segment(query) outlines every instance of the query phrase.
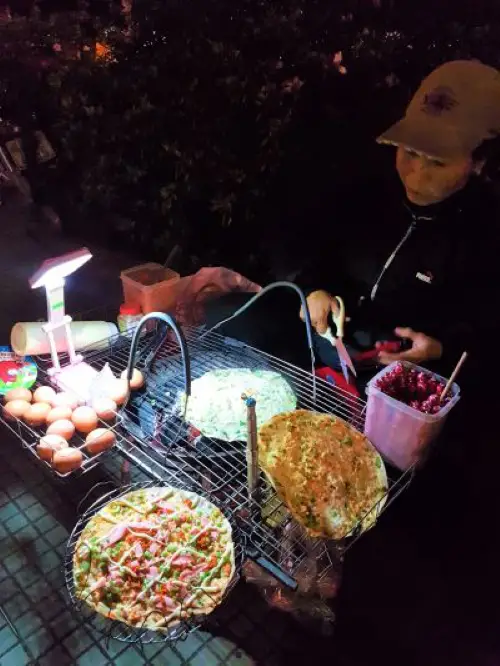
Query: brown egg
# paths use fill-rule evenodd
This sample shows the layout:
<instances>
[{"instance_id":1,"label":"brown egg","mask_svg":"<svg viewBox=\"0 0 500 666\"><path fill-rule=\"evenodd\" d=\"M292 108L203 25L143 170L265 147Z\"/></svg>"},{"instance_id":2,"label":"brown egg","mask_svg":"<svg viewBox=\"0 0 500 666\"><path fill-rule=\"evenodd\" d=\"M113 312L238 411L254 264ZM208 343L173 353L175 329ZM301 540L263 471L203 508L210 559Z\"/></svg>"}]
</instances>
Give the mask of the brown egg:
<instances>
[{"instance_id":1,"label":"brown egg","mask_svg":"<svg viewBox=\"0 0 500 666\"><path fill-rule=\"evenodd\" d=\"M39 402L31 405L24 415L24 419L29 425L34 426L40 426L46 422L46 418L51 409L51 405L47 403Z\"/></svg>"},{"instance_id":2,"label":"brown egg","mask_svg":"<svg viewBox=\"0 0 500 666\"><path fill-rule=\"evenodd\" d=\"M46 435L40 439L40 441L36 448L37 448L37 452L40 458L49 462L52 461L55 452L68 447L68 444L66 440L58 435L50 434L52 435Z\"/></svg>"},{"instance_id":3,"label":"brown egg","mask_svg":"<svg viewBox=\"0 0 500 666\"><path fill-rule=\"evenodd\" d=\"M72 447L66 447L54 452L52 460L52 465L56 470L62 474L67 473L79 468L83 461L83 456L80 450Z\"/></svg>"},{"instance_id":4,"label":"brown egg","mask_svg":"<svg viewBox=\"0 0 500 666\"><path fill-rule=\"evenodd\" d=\"M44 402L52 405L55 397L56 393L54 389L48 386L41 386L37 388L33 395L33 400L35 403L40 402Z\"/></svg>"},{"instance_id":5,"label":"brown egg","mask_svg":"<svg viewBox=\"0 0 500 666\"><path fill-rule=\"evenodd\" d=\"M71 408L67 406L60 406L52 408L50 412L48 413L46 421L48 425L50 425L55 422L59 420L71 420L72 414L73 413Z\"/></svg>"},{"instance_id":6,"label":"brown egg","mask_svg":"<svg viewBox=\"0 0 500 666\"><path fill-rule=\"evenodd\" d=\"M56 394L53 400L53 407L61 406L65 406L70 407L73 411L78 406L79 400L73 394L65 392L60 393Z\"/></svg>"},{"instance_id":7,"label":"brown egg","mask_svg":"<svg viewBox=\"0 0 500 666\"><path fill-rule=\"evenodd\" d=\"M128 384L126 380L122 379L117 379L112 388L108 397L112 400L118 405L122 405L125 401L127 397L128 393Z\"/></svg>"},{"instance_id":8,"label":"brown egg","mask_svg":"<svg viewBox=\"0 0 500 666\"><path fill-rule=\"evenodd\" d=\"M108 398L102 398L95 401L92 406L96 413L99 419L101 419L104 421L112 421L115 419L117 410L117 404L112 400Z\"/></svg>"},{"instance_id":9,"label":"brown egg","mask_svg":"<svg viewBox=\"0 0 500 666\"><path fill-rule=\"evenodd\" d=\"M79 432L88 433L97 428L98 422L98 418L96 412L90 407L86 406L82 406L75 409L72 415L72 421Z\"/></svg>"},{"instance_id":10,"label":"brown egg","mask_svg":"<svg viewBox=\"0 0 500 666\"><path fill-rule=\"evenodd\" d=\"M104 451L112 447L116 440L115 434L110 430L103 428L98 428L88 435L85 441L85 448L90 455L95 455Z\"/></svg>"},{"instance_id":11,"label":"brown egg","mask_svg":"<svg viewBox=\"0 0 500 666\"><path fill-rule=\"evenodd\" d=\"M28 401L19 399L15 399L10 401L3 406L3 414L6 419L12 421L23 418L28 409L32 406Z\"/></svg>"},{"instance_id":12,"label":"brown egg","mask_svg":"<svg viewBox=\"0 0 500 666\"><path fill-rule=\"evenodd\" d=\"M32 398L32 393L28 389L22 388L16 388L12 389L6 393L4 398L6 403L15 400L21 400L31 402Z\"/></svg>"},{"instance_id":13,"label":"brown egg","mask_svg":"<svg viewBox=\"0 0 500 666\"><path fill-rule=\"evenodd\" d=\"M136 368L134 368L132 373L132 377L130 381L130 385L131 389L136 390L140 389L144 384L144 377L141 371ZM121 374L121 378L127 380L127 370L124 370Z\"/></svg>"},{"instance_id":14,"label":"brown egg","mask_svg":"<svg viewBox=\"0 0 500 666\"><path fill-rule=\"evenodd\" d=\"M47 434L53 435L57 435L62 437L68 441L72 438L75 432L75 427L72 421L66 419L62 419L52 423L47 430Z\"/></svg>"}]
</instances>

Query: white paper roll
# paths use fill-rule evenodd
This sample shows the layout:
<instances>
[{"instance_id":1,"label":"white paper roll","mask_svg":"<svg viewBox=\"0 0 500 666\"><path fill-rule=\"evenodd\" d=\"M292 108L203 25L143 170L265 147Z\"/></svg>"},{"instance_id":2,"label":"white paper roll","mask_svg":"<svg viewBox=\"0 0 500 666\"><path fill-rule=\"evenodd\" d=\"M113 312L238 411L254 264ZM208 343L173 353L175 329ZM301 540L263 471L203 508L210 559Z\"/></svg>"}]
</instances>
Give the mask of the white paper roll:
<instances>
[{"instance_id":1,"label":"white paper roll","mask_svg":"<svg viewBox=\"0 0 500 666\"><path fill-rule=\"evenodd\" d=\"M30 355L40 355L50 353L49 339L43 328L45 322L17 322L11 330L11 346L15 353L21 356ZM77 321L70 324L75 350L79 351L85 349L95 350L106 349L109 345L109 338L118 334L117 326L113 323L101 321ZM59 353L68 351L64 329L53 332L56 343L56 348Z\"/></svg>"}]
</instances>

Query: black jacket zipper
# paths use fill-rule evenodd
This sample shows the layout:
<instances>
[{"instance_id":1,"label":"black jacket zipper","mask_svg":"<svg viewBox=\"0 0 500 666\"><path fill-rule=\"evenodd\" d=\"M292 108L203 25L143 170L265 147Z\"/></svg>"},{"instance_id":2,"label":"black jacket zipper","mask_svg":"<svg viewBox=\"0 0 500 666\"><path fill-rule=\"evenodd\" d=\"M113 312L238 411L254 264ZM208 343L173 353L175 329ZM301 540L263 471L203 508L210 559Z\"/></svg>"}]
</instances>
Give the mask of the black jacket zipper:
<instances>
[{"instance_id":1,"label":"black jacket zipper","mask_svg":"<svg viewBox=\"0 0 500 666\"><path fill-rule=\"evenodd\" d=\"M374 283L370 292L370 300L374 302L380 283L384 275L394 260L401 248L406 242L414 230L417 224L417 217L412 214L412 221L409 227L393 251L387 259L375 282Z\"/></svg>"}]
</instances>

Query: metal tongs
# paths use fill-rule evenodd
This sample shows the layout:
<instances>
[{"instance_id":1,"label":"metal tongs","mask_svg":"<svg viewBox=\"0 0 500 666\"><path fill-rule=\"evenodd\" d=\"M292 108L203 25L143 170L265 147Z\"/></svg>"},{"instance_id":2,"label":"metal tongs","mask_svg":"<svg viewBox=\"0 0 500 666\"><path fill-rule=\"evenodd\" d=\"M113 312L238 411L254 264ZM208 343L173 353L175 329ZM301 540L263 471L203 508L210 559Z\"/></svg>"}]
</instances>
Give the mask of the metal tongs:
<instances>
[{"instance_id":1,"label":"metal tongs","mask_svg":"<svg viewBox=\"0 0 500 666\"><path fill-rule=\"evenodd\" d=\"M343 300L340 296L335 296L339 306L337 314L332 313L332 319L336 329L336 336L334 336L330 327L321 335L331 343L337 350L342 369L342 373L347 383L350 383L350 379L349 370L357 378L357 374L349 354L343 342L344 332L344 327L346 318L345 307Z\"/></svg>"}]
</instances>

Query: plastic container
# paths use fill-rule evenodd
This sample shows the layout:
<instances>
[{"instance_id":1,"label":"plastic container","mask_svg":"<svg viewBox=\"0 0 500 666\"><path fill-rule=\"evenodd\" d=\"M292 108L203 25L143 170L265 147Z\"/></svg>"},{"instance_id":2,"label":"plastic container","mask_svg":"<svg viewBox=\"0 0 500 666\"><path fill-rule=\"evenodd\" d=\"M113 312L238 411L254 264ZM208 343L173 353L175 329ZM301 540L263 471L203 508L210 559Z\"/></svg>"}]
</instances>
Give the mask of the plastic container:
<instances>
[{"instance_id":1,"label":"plastic container","mask_svg":"<svg viewBox=\"0 0 500 666\"><path fill-rule=\"evenodd\" d=\"M76 351L87 349L92 350L100 350L109 348L109 339L119 333L114 323L101 321L74 321L70 324L73 341ZM41 355L50 353L49 339L43 328L45 322L17 322L11 330L11 347L19 356L32 355ZM54 337L56 344L57 353L67 352L67 341L63 330L54 331Z\"/></svg>"},{"instance_id":2,"label":"plastic container","mask_svg":"<svg viewBox=\"0 0 500 666\"><path fill-rule=\"evenodd\" d=\"M460 398L460 390L458 385L454 383L450 390L451 400L435 415L423 413L383 393L376 385L378 380L393 369L399 363L392 363L371 379L366 389L368 397L364 432L367 437L387 461L401 470L406 470L414 464L421 462L425 455L431 442L435 439L441 430L448 415ZM441 381L446 383L446 379L419 366L406 362L404 367L411 367L431 375Z\"/></svg>"},{"instance_id":3,"label":"plastic container","mask_svg":"<svg viewBox=\"0 0 500 666\"><path fill-rule=\"evenodd\" d=\"M138 325L143 316L140 308L138 305L130 304L122 304L120 307L120 311L117 320L119 332L123 334L132 333Z\"/></svg>"},{"instance_id":4,"label":"plastic container","mask_svg":"<svg viewBox=\"0 0 500 666\"><path fill-rule=\"evenodd\" d=\"M143 314L147 314L151 312L168 312L175 308L177 293L177 285L180 279L179 274L156 263L147 263L122 272L121 277L125 303L139 306Z\"/></svg>"}]
</instances>

